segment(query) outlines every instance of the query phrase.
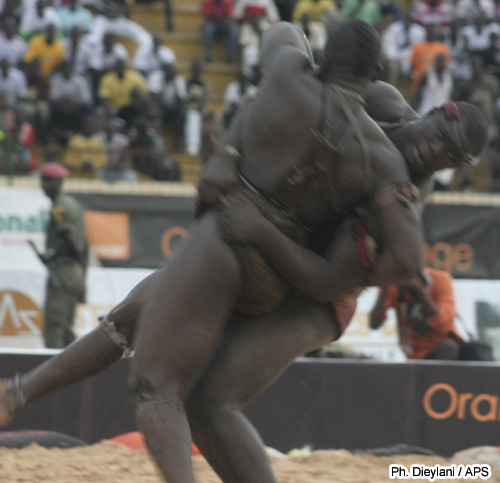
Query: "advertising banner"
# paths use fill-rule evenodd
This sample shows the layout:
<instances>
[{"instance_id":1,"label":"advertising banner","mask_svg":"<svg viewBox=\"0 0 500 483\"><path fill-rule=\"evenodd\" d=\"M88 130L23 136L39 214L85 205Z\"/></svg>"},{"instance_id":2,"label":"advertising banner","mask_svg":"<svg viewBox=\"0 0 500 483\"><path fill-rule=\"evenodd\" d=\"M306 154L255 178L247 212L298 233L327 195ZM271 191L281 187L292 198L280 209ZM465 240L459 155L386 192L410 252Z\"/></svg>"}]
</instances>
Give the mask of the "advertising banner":
<instances>
[{"instance_id":1,"label":"advertising banner","mask_svg":"<svg viewBox=\"0 0 500 483\"><path fill-rule=\"evenodd\" d=\"M429 266L450 272L454 278L480 279L500 279L500 208L487 206L445 205L428 204L425 209L423 219L426 243L425 247L426 261Z\"/></svg>"},{"instance_id":2,"label":"advertising banner","mask_svg":"<svg viewBox=\"0 0 500 483\"><path fill-rule=\"evenodd\" d=\"M461 450L479 446L500 446L499 398L500 388L495 382L499 367L497 363L437 362L428 361L392 363L300 358L280 378L246 407L244 411L262 436L266 445L284 452L309 445L314 449L343 449L359 451L405 445L427 449L447 457ZM128 360L122 360L98 376L37 401L18 413L8 430L50 430L72 435L91 443L136 429L130 395L127 390ZM29 370L46 359L47 355L12 353L0 352L0 378Z\"/></svg>"},{"instance_id":3,"label":"advertising banner","mask_svg":"<svg viewBox=\"0 0 500 483\"><path fill-rule=\"evenodd\" d=\"M104 267L126 267L157 268L167 263L175 251L175 247L188 237L193 222L194 198L190 195L183 196L137 195L86 193L73 193L86 210L86 224L92 253ZM466 279L500 279L500 207L459 205L427 204L423 217L426 262L429 266L447 271L455 278ZM39 189L0 187L0 266L32 266L35 256L26 241L31 238L42 249L46 221L50 202Z\"/></svg>"},{"instance_id":4,"label":"advertising banner","mask_svg":"<svg viewBox=\"0 0 500 483\"><path fill-rule=\"evenodd\" d=\"M32 268L0 268L0 346L21 347L29 348L42 347L43 305L45 291L46 269L36 258ZM493 346L496 359L500 361L500 304L497 297L500 292L500 281L480 280L454 280L454 286L458 311L464 324L457 322L458 329L465 336L465 329ZM97 316L105 313L114 305L120 302L132 288L153 271L148 269L98 268L90 267L87 274L87 303L78 305L75 323L75 331L80 337L97 325ZM350 325L337 344L375 359L387 361L402 361L406 358L399 348L397 326L394 312L390 309L386 322L377 330L370 330L368 323L369 314L377 296L377 288L371 288L364 291L359 298L357 310Z\"/></svg>"}]
</instances>

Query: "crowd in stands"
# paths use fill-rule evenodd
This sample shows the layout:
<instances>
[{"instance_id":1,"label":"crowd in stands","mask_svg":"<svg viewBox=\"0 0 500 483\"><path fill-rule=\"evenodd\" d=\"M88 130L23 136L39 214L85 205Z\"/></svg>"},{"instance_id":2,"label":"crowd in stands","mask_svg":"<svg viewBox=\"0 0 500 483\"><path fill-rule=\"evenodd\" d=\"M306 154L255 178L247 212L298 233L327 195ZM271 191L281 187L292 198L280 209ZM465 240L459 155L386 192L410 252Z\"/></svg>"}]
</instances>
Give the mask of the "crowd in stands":
<instances>
[{"instance_id":1,"label":"crowd in stands","mask_svg":"<svg viewBox=\"0 0 500 483\"><path fill-rule=\"evenodd\" d=\"M205 59L192 59L190 76L179 74L177 56L164 33L152 33L130 19L130 4L123 0L0 0L0 170L21 173L33 172L41 155L45 161L61 161L72 171L107 180L135 180L140 175L160 180L181 180L181 172L174 155L182 153L207 159L246 96L256 93L260 78L259 49L262 32L277 20L289 21L301 28L309 38L316 61L320 62L328 31L344 18L357 17L372 23L382 36L382 79L397 86L421 116L448 100L463 100L478 105L490 123L490 142L480 167L473 166L459 176L451 170L437 173L435 189L455 188L500 191L500 0L414 0L410 3L387 0L196 0L202 20L199 32ZM235 78L225 88L222 112L213 112L206 109L213 91L204 78L205 68L215 62L234 66ZM166 30L174 31L175 19L172 15L172 2L168 0ZM215 42L225 41L225 58L216 58ZM136 45L134 56L130 55L120 39L128 39ZM480 168L482 182L477 183L474 177Z\"/></svg>"}]
</instances>

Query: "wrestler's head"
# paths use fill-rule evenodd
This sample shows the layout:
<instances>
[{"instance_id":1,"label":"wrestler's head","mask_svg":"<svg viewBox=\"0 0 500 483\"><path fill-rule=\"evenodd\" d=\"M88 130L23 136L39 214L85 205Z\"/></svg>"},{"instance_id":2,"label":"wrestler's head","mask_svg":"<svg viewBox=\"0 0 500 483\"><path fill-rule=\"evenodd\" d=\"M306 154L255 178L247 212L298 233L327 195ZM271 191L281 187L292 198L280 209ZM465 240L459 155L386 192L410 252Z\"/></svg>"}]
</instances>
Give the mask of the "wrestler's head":
<instances>
[{"instance_id":1,"label":"wrestler's head","mask_svg":"<svg viewBox=\"0 0 500 483\"><path fill-rule=\"evenodd\" d=\"M312 66L314 62L312 51L308 40L303 31L298 27L288 22L277 22L265 30L262 36L260 56L260 62L264 72L276 50L286 45L295 47L303 51L309 58Z\"/></svg>"},{"instance_id":2,"label":"wrestler's head","mask_svg":"<svg viewBox=\"0 0 500 483\"><path fill-rule=\"evenodd\" d=\"M374 78L380 59L380 47L381 49L380 37L374 28L364 20L354 19L343 22L333 30L331 31L327 42L324 51L321 68L321 72L325 75L328 73L333 74L337 77L345 77L349 79L363 79L370 80Z\"/></svg>"},{"instance_id":3,"label":"wrestler's head","mask_svg":"<svg viewBox=\"0 0 500 483\"><path fill-rule=\"evenodd\" d=\"M402 153L411 171L415 173L429 174L442 169L452 167L461 167L472 162L485 146L488 138L488 124L482 112L474 105L464 102L449 102L440 107L433 110L421 119L397 130L390 134L390 138Z\"/></svg>"}]
</instances>

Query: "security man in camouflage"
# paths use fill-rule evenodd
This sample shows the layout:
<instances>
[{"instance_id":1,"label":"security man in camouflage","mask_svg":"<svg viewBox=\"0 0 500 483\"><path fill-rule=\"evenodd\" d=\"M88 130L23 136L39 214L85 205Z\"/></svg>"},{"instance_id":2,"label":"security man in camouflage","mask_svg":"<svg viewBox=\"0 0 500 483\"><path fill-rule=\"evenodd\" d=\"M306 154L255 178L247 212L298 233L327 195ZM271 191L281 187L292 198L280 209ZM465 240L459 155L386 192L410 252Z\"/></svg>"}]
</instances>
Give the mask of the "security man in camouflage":
<instances>
[{"instance_id":1,"label":"security man in camouflage","mask_svg":"<svg viewBox=\"0 0 500 483\"><path fill-rule=\"evenodd\" d=\"M74 322L76 305L85 298L85 281L88 247L84 219L84 211L80 204L73 198L61 192L63 181L68 174L67 169L56 163L45 163L41 170L41 185L46 196L50 198L52 202L46 236L46 249L41 258L48 270L48 277L46 286L44 334L44 343L47 348L63 348L75 340L75 335L72 329Z\"/></svg>"}]
</instances>

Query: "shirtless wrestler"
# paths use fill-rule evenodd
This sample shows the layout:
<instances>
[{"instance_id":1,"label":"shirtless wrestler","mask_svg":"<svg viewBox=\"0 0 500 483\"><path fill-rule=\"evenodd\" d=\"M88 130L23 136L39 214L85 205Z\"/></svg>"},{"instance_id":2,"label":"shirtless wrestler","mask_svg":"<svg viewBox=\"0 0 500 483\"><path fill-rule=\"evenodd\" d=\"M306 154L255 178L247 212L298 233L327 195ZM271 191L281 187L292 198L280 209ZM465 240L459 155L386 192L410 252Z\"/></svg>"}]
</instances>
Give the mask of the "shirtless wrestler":
<instances>
[{"instance_id":1,"label":"shirtless wrestler","mask_svg":"<svg viewBox=\"0 0 500 483\"><path fill-rule=\"evenodd\" d=\"M239 275L233 255L227 256L221 255L227 248L216 236L217 228L212 215L207 214L191 239L199 242L190 241L183 251L166 271L158 271L134 289L124 303L115 308L108 317L119 329L108 323L105 328L120 343L131 339L132 330L144 298L148 299L142 312L136 341L137 349L134 365L135 379L140 382L137 415L139 425L146 435L149 445L168 481L192 481L190 463L184 453L180 436L184 436L184 451L190 438L182 408L182 399L179 392L199 373L199 369L213 352L214 346L220 342L219 334L223 331L222 323L218 318L228 317L230 304L234 298L234 291L228 294L221 282L234 283ZM58 362L53 363L49 374L42 369L38 370L38 381L34 381L36 369L30 376L23 376L22 391L18 392L28 401L55 389L53 377L59 370L61 378L57 384L61 387L98 371L115 360L120 351L111 347L103 329L82 339L82 344L62 353ZM91 352L101 355L96 364L85 369L79 374L68 374L63 367L68 358L88 358L88 342L91 337L93 342ZM240 479L236 481L272 481L272 475L264 468L260 479L257 472L246 472L252 480ZM144 339L154 359L163 359L162 364L148 365L146 346L141 354ZM162 337L161 351L158 345L147 341L144 326L152 333L153 338ZM200 297L190 293L186 285L198 287ZM196 262L205 268L200 273L194 274ZM182 284L172 282L170 272L174 272ZM169 422L170 436L160 434ZM152 428L148 424L150 418L156 418L157 425ZM166 322L162 315L163 311L174 319ZM188 304L188 312L178 306ZM183 456L171 462L174 454ZM205 241L203 248L199 248L200 240ZM185 331L184 325L189 326L191 333ZM226 270L220 270L224 261ZM248 394L252 392L255 388L248 388ZM178 325L177 313L182 323ZM214 469L219 467L214 459ZM329 337L335 334L331 328ZM182 296L182 304L177 300ZM219 307L225 301L225 307ZM164 329L173 323L168 330ZM228 478L224 481L235 481Z\"/></svg>"}]
</instances>

